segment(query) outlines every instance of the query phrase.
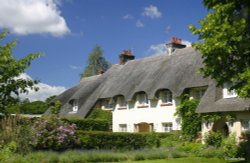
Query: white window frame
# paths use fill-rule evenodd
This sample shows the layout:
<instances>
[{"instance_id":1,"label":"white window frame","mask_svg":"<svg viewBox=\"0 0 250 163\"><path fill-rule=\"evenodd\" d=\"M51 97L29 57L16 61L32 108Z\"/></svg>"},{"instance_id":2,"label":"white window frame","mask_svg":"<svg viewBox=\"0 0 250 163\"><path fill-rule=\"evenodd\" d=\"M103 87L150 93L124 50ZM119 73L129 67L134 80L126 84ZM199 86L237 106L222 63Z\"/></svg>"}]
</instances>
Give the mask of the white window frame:
<instances>
[{"instance_id":1,"label":"white window frame","mask_svg":"<svg viewBox=\"0 0 250 163\"><path fill-rule=\"evenodd\" d=\"M160 95L161 103L164 104L172 104L173 103L173 99L172 92L169 90L162 90L161 92L160 90Z\"/></svg>"},{"instance_id":2,"label":"white window frame","mask_svg":"<svg viewBox=\"0 0 250 163\"><path fill-rule=\"evenodd\" d=\"M72 105L72 111L69 113L74 113L78 112L78 108L79 108L78 104L78 100L73 100Z\"/></svg>"},{"instance_id":3,"label":"white window frame","mask_svg":"<svg viewBox=\"0 0 250 163\"><path fill-rule=\"evenodd\" d=\"M138 93L136 97L137 97L138 105L139 106L148 106L149 104L148 98L146 93Z\"/></svg>"},{"instance_id":4,"label":"white window frame","mask_svg":"<svg viewBox=\"0 0 250 163\"><path fill-rule=\"evenodd\" d=\"M223 98L232 98L237 97L237 95L235 91L236 90L230 90L230 87L233 85L230 83L227 83L223 84Z\"/></svg>"},{"instance_id":5,"label":"white window frame","mask_svg":"<svg viewBox=\"0 0 250 163\"><path fill-rule=\"evenodd\" d=\"M166 122L162 123L162 131L165 132L169 132L173 130L173 123L171 122Z\"/></svg>"},{"instance_id":6,"label":"white window frame","mask_svg":"<svg viewBox=\"0 0 250 163\"><path fill-rule=\"evenodd\" d=\"M119 124L119 132L127 132L127 124Z\"/></svg>"}]
</instances>

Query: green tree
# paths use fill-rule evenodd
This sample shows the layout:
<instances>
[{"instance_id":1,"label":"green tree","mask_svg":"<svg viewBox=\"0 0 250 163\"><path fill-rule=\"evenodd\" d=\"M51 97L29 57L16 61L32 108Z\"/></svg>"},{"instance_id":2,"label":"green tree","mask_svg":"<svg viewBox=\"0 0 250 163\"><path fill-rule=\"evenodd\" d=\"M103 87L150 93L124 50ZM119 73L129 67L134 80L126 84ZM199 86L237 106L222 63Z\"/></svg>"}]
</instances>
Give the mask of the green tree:
<instances>
[{"instance_id":1,"label":"green tree","mask_svg":"<svg viewBox=\"0 0 250 163\"><path fill-rule=\"evenodd\" d=\"M16 41L13 41L8 43L4 43L4 38L6 37L7 33L8 32L1 32L0 35L0 112L5 114L6 113L8 108L14 105L18 102L18 95L21 93L26 93L28 92L28 88L37 90L36 86L34 85L38 82L33 80L25 79L17 79L18 76L23 73L29 67L32 60L41 56L41 54L39 53L34 53L30 54L27 56L18 60L14 58L13 53L12 55L12 50L16 45Z\"/></svg>"},{"instance_id":2,"label":"green tree","mask_svg":"<svg viewBox=\"0 0 250 163\"><path fill-rule=\"evenodd\" d=\"M194 44L195 48L201 51L204 62L204 66L201 70L205 77L210 77L214 79L218 82L218 85L222 85L227 82L233 82L231 89L236 89L239 96L244 97L250 97L250 0L203 0L204 5L210 10L206 17L199 21L201 27L196 27L192 25L188 28L195 34L199 36L200 42Z\"/></svg>"},{"instance_id":3,"label":"green tree","mask_svg":"<svg viewBox=\"0 0 250 163\"><path fill-rule=\"evenodd\" d=\"M88 65L85 69L84 71L81 75L80 74L81 78L96 75L101 71L105 71L110 68L111 64L107 61L106 60L103 56L103 51L101 47L102 46L96 45L95 47L89 55L88 60Z\"/></svg>"}]
</instances>

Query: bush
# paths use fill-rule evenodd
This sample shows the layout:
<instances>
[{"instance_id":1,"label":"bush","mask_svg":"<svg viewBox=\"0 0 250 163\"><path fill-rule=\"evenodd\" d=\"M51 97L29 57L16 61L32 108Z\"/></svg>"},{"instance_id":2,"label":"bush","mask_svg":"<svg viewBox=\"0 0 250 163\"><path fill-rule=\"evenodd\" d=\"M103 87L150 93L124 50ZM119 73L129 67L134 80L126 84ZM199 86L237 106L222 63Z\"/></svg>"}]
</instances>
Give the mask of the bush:
<instances>
[{"instance_id":1,"label":"bush","mask_svg":"<svg viewBox=\"0 0 250 163\"><path fill-rule=\"evenodd\" d=\"M3 162L14 154L17 150L17 144L13 141L7 144L1 149L0 150L0 162Z\"/></svg>"},{"instance_id":2,"label":"bush","mask_svg":"<svg viewBox=\"0 0 250 163\"><path fill-rule=\"evenodd\" d=\"M200 155L200 153L201 153L203 149L203 145L198 143L187 142L182 145L176 148L178 149L185 152L185 153L189 153L195 156Z\"/></svg>"},{"instance_id":3,"label":"bush","mask_svg":"<svg viewBox=\"0 0 250 163\"><path fill-rule=\"evenodd\" d=\"M45 149L62 150L74 147L78 144L78 141L76 133L76 127L74 124L70 125L71 124L62 121L53 115L52 117L46 118L42 118L36 121L33 127L33 140L32 145L37 149Z\"/></svg>"},{"instance_id":4,"label":"bush","mask_svg":"<svg viewBox=\"0 0 250 163\"><path fill-rule=\"evenodd\" d=\"M99 119L108 120L110 123L111 125L112 121L112 113L111 111L107 111L103 110L100 108L93 108L88 115L87 118L94 119Z\"/></svg>"},{"instance_id":5,"label":"bush","mask_svg":"<svg viewBox=\"0 0 250 163\"><path fill-rule=\"evenodd\" d=\"M78 130L89 131L109 131L110 129L110 125L108 120L100 119L94 119L86 118L88 119L80 118L69 118L65 119L62 119L65 121L71 124L75 124Z\"/></svg>"},{"instance_id":6,"label":"bush","mask_svg":"<svg viewBox=\"0 0 250 163\"><path fill-rule=\"evenodd\" d=\"M209 145L217 147L220 147L222 143L222 141L224 138L225 137L223 133L219 132L214 132L213 131L209 132L209 133L205 135L205 142L208 146Z\"/></svg>"},{"instance_id":7,"label":"bush","mask_svg":"<svg viewBox=\"0 0 250 163\"><path fill-rule=\"evenodd\" d=\"M18 116L5 116L0 119L0 146L4 146L10 143L11 142L15 142L17 146L17 152L23 154L28 153L31 147L30 145L31 139L31 132L30 130L32 121L31 119Z\"/></svg>"},{"instance_id":8,"label":"bush","mask_svg":"<svg viewBox=\"0 0 250 163\"><path fill-rule=\"evenodd\" d=\"M121 133L101 132L90 132L78 131L78 135L81 141L82 148L87 149L102 149L123 150L129 150L134 149L151 148L156 147L159 143L159 139L155 134L149 133Z\"/></svg>"},{"instance_id":9,"label":"bush","mask_svg":"<svg viewBox=\"0 0 250 163\"><path fill-rule=\"evenodd\" d=\"M223 152L225 157L234 158L237 156L238 148L237 143L235 138L235 134L233 134L223 140L222 142L222 146Z\"/></svg>"}]
</instances>

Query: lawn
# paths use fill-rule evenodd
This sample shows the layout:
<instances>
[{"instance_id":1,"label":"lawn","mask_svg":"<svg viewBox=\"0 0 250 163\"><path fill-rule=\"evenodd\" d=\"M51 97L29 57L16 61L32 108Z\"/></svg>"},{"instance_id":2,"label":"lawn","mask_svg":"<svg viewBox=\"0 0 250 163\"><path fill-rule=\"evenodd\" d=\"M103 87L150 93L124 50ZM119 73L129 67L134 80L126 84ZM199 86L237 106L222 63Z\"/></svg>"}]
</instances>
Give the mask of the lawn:
<instances>
[{"instance_id":1,"label":"lawn","mask_svg":"<svg viewBox=\"0 0 250 163\"><path fill-rule=\"evenodd\" d=\"M132 161L120 162L123 163L242 163L239 161L233 161L227 162L227 161L216 158L205 158L193 157L191 158L180 158L168 159L152 160L136 161Z\"/></svg>"}]
</instances>

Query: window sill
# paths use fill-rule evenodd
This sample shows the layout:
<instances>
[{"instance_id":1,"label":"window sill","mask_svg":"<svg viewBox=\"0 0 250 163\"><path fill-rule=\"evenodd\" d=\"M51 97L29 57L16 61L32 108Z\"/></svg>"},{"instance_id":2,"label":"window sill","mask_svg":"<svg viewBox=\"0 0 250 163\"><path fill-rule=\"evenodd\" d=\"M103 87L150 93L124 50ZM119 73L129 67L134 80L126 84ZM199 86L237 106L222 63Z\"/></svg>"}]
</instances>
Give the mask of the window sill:
<instances>
[{"instance_id":1,"label":"window sill","mask_svg":"<svg viewBox=\"0 0 250 163\"><path fill-rule=\"evenodd\" d=\"M73 111L69 112L69 114L76 114L78 112L76 111Z\"/></svg>"},{"instance_id":2,"label":"window sill","mask_svg":"<svg viewBox=\"0 0 250 163\"><path fill-rule=\"evenodd\" d=\"M102 108L102 110L109 111L113 111L113 108Z\"/></svg>"},{"instance_id":3,"label":"window sill","mask_svg":"<svg viewBox=\"0 0 250 163\"><path fill-rule=\"evenodd\" d=\"M150 106L146 105L141 105L137 106L137 108L148 108Z\"/></svg>"},{"instance_id":4,"label":"window sill","mask_svg":"<svg viewBox=\"0 0 250 163\"><path fill-rule=\"evenodd\" d=\"M116 109L120 110L126 110L128 108L126 107L120 107Z\"/></svg>"},{"instance_id":5,"label":"window sill","mask_svg":"<svg viewBox=\"0 0 250 163\"><path fill-rule=\"evenodd\" d=\"M173 104L171 103L163 103L159 106L173 106Z\"/></svg>"}]
</instances>

